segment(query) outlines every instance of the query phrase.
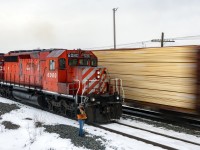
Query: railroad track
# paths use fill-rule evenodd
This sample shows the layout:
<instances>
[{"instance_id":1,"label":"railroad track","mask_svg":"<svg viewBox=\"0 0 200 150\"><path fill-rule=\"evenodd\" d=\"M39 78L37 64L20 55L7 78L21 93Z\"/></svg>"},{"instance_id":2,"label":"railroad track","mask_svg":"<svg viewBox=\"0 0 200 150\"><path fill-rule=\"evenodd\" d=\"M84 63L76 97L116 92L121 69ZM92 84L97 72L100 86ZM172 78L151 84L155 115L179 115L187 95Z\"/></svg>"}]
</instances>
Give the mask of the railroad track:
<instances>
[{"instance_id":1,"label":"railroad track","mask_svg":"<svg viewBox=\"0 0 200 150\"><path fill-rule=\"evenodd\" d=\"M200 118L197 118L194 116L182 113L171 112L167 111L163 112L159 112L148 110L137 108L127 106L123 105L123 114L127 114L130 115L144 118L152 120L157 121L168 123L175 125L181 126L182 127L196 130L200 130Z\"/></svg>"},{"instance_id":2,"label":"railroad track","mask_svg":"<svg viewBox=\"0 0 200 150\"><path fill-rule=\"evenodd\" d=\"M148 110L136 108L123 105L122 110L123 110L123 114L128 114L128 115L140 117L157 121L159 121L176 125L200 131L200 118L199 120L195 120L197 119L193 117L188 115L189 116L183 116L183 115L181 112L179 115L181 117L177 118L172 118L160 112L159 112ZM43 109L34 105L20 101L11 99L9 99L26 105L49 112L55 114L65 117L67 116L47 109ZM75 119L71 117L69 115L68 118ZM176 114L177 117L178 114ZM180 120L181 119L183 120Z\"/></svg>"},{"instance_id":3,"label":"railroad track","mask_svg":"<svg viewBox=\"0 0 200 150\"><path fill-rule=\"evenodd\" d=\"M176 150L184 148L181 146L188 147L188 149L194 149L192 150L199 149L200 149L200 144L195 142L186 140L171 136L145 129L133 126L132 126L117 122L113 122L113 124L106 125L92 124L93 126L109 131L126 137L143 142L147 144L149 144L165 149L172 150ZM129 132L123 132L119 130L125 129ZM141 134L136 134L138 133L142 133L146 136L144 136ZM150 138L150 137L153 139L152 141ZM168 144L171 143L170 145Z\"/></svg>"}]
</instances>

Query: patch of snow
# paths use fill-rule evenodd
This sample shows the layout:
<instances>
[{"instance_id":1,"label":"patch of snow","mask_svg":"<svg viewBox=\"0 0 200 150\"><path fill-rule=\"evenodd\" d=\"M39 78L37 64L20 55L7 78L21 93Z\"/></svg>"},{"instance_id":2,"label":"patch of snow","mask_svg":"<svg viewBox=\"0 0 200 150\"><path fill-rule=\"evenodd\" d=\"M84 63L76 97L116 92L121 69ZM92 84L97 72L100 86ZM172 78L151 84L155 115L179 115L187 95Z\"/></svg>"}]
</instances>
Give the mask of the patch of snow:
<instances>
[{"instance_id":1,"label":"patch of snow","mask_svg":"<svg viewBox=\"0 0 200 150\"><path fill-rule=\"evenodd\" d=\"M43 122L46 125L52 125L61 124L73 126L78 128L79 126L77 121L73 120L60 116L38 109L27 106L10 100L4 98L0 98L0 102L4 103L15 104L21 108L12 111L9 113L2 115L1 118L0 123L3 121L11 121L12 123L20 125L20 129L12 130L5 129L3 125L0 124L0 145L0 150L10 150L14 149L19 150L50 150L48 149L63 150L69 149L78 150L84 150L84 148L74 146L70 139L64 139L60 138L58 134L46 132L43 127L36 128L34 124L37 121ZM92 135L102 136L107 141L102 141L106 146L106 150L117 150L115 149L124 150L141 150L145 149L152 150L159 150L163 148L158 147L139 141L129 138L113 133L104 130L85 124L84 129ZM126 122L132 124L140 126L147 127L145 123L134 122L127 119ZM157 130L171 134L171 133L176 134L171 131L167 131L162 129L156 129L156 128L152 130ZM132 129L132 134L139 134ZM184 136L187 136L191 137L191 135L184 134ZM112 129L117 127L113 124ZM200 138L192 137L196 140ZM24 119L26 118L30 118L33 120ZM147 136L147 133L142 136ZM154 140L159 141L159 138ZM125 122L125 120L121 121Z\"/></svg>"},{"instance_id":2,"label":"patch of snow","mask_svg":"<svg viewBox=\"0 0 200 150\"><path fill-rule=\"evenodd\" d=\"M142 122L136 121L137 120L125 119L120 119L119 122L129 125L141 128L146 129L157 132L163 134L164 134L175 137L186 140L191 141L198 143L200 143L200 137L196 137L196 136L183 133L172 131L174 130L168 130L161 127L156 127L152 125Z\"/></svg>"}]
</instances>

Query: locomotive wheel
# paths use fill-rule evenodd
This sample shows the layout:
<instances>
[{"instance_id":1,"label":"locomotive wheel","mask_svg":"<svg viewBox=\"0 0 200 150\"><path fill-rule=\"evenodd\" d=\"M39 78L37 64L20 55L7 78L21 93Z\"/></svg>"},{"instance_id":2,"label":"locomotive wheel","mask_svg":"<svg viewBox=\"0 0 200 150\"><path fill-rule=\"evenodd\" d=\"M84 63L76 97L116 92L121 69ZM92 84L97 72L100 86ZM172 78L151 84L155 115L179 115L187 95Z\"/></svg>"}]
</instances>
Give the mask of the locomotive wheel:
<instances>
[{"instance_id":1,"label":"locomotive wheel","mask_svg":"<svg viewBox=\"0 0 200 150\"><path fill-rule=\"evenodd\" d=\"M47 102L47 106L48 110L53 111L53 107L51 103L48 101Z\"/></svg>"},{"instance_id":2,"label":"locomotive wheel","mask_svg":"<svg viewBox=\"0 0 200 150\"><path fill-rule=\"evenodd\" d=\"M61 114L66 115L67 109L65 108L66 102L65 101L61 101L61 109L60 107L61 111Z\"/></svg>"}]
</instances>

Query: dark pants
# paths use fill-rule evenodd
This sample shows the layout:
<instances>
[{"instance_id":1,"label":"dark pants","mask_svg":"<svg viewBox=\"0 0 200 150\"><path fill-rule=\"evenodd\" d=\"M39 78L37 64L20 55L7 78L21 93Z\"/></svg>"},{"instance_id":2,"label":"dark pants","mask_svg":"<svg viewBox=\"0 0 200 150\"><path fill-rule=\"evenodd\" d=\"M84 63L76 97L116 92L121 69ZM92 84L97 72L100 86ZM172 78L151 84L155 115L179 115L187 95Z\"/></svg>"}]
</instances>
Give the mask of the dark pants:
<instances>
[{"instance_id":1,"label":"dark pants","mask_svg":"<svg viewBox=\"0 0 200 150\"><path fill-rule=\"evenodd\" d=\"M84 120L79 119L78 121L79 123L79 136L84 136L84 132L83 128L84 124Z\"/></svg>"}]
</instances>

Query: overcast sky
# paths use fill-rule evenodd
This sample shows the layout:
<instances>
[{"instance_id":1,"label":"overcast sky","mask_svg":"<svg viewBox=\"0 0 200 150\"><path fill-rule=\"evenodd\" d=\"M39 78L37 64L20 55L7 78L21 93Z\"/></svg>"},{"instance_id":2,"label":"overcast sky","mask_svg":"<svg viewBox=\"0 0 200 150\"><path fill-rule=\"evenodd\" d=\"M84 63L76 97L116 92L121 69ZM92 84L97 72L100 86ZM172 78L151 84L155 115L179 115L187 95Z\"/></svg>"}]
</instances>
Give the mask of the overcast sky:
<instances>
[{"instance_id":1,"label":"overcast sky","mask_svg":"<svg viewBox=\"0 0 200 150\"><path fill-rule=\"evenodd\" d=\"M7 52L11 50L45 48L65 48L70 49L100 47L113 45L113 8L118 7L116 15L117 44L134 43L134 42L152 40L150 39L160 38L162 32L164 32L166 38L187 36L194 35L200 35L200 0L0 0L0 52ZM195 44L200 43L200 40L193 41L193 40L188 43ZM172 44L180 44L180 40ZM158 47L158 42L153 44ZM181 41L183 44L189 41Z\"/></svg>"}]
</instances>

